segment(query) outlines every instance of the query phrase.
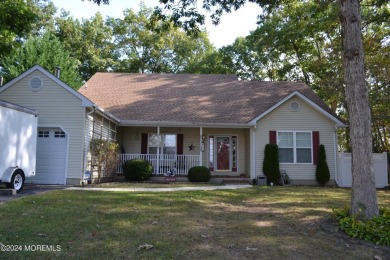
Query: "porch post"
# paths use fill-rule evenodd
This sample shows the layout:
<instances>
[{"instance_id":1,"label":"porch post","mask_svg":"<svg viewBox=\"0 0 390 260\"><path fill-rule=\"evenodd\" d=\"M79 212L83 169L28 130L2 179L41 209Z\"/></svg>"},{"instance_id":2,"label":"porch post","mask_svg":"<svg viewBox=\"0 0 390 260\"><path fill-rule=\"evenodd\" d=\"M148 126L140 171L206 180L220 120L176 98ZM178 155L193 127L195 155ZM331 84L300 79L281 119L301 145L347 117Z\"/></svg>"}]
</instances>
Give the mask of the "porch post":
<instances>
[{"instance_id":1,"label":"porch post","mask_svg":"<svg viewBox=\"0 0 390 260\"><path fill-rule=\"evenodd\" d=\"M199 163L201 167L202 165L202 143L203 129L204 128L200 127L200 137L199 141L200 139L199 150L199 156L200 154Z\"/></svg>"},{"instance_id":2,"label":"porch post","mask_svg":"<svg viewBox=\"0 0 390 260\"><path fill-rule=\"evenodd\" d=\"M157 135L158 139L157 150L157 159L156 166L157 164L157 169L156 173L159 174L160 172L160 152L159 154L160 146L160 126L157 126Z\"/></svg>"},{"instance_id":3,"label":"porch post","mask_svg":"<svg viewBox=\"0 0 390 260\"><path fill-rule=\"evenodd\" d=\"M252 179L256 178L256 166L255 162L256 156L256 136L255 134L256 126L250 128L250 136L249 134L250 142L250 154L251 152L250 161L250 175Z\"/></svg>"}]
</instances>

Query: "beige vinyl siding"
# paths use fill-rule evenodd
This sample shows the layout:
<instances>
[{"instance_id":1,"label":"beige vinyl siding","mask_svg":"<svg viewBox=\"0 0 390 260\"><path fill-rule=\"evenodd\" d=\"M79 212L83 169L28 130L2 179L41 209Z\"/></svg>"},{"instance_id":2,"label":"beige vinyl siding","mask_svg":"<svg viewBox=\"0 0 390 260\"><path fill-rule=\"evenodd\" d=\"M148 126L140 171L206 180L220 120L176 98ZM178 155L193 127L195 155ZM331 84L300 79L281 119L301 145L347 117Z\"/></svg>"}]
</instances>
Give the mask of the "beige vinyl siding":
<instances>
[{"instance_id":1,"label":"beige vinyl siding","mask_svg":"<svg viewBox=\"0 0 390 260\"><path fill-rule=\"evenodd\" d=\"M238 156L238 165L237 172L234 172L235 175L245 174L249 174L249 169L245 166L249 164L246 160L245 154L248 141L245 139L249 138L249 131L242 129L231 129L209 128L203 128L203 135L205 138L205 149L202 153L202 163L204 166L208 166L208 136L212 135L216 136L220 135L237 136ZM140 154L141 150L141 133L157 133L157 127L119 127L118 136L119 146L123 145L126 153ZM183 153L186 155L200 155L200 128L190 128L168 127L160 127L160 134L184 134ZM191 144L195 146L195 150L189 151L189 147ZM218 172L214 172L213 174L218 174Z\"/></svg>"},{"instance_id":2,"label":"beige vinyl siding","mask_svg":"<svg viewBox=\"0 0 390 260\"><path fill-rule=\"evenodd\" d=\"M264 156L264 146L269 143L269 131L319 131L320 137L320 144L324 144L326 152L327 160L330 171L330 179L334 180L335 169L334 146L334 122L324 116L303 100L297 97L293 97L264 117L257 122L257 126L255 131L256 135L256 176L263 176L262 167ZM280 169L286 170L291 179L296 180L309 181L306 183L315 183L315 173L316 165L312 164L296 164L280 163ZM296 112L290 111L290 104L293 100L300 104L300 110Z\"/></svg>"},{"instance_id":3,"label":"beige vinyl siding","mask_svg":"<svg viewBox=\"0 0 390 260\"><path fill-rule=\"evenodd\" d=\"M82 101L78 98L39 71L35 71L0 93L0 98L8 101L34 109L38 111L38 127L62 127L69 136L67 175L67 183L69 184L81 178L82 168L85 119L85 108L82 107ZM32 91L29 87L29 82L32 77L40 77L43 81L43 87L37 91Z\"/></svg>"}]
</instances>

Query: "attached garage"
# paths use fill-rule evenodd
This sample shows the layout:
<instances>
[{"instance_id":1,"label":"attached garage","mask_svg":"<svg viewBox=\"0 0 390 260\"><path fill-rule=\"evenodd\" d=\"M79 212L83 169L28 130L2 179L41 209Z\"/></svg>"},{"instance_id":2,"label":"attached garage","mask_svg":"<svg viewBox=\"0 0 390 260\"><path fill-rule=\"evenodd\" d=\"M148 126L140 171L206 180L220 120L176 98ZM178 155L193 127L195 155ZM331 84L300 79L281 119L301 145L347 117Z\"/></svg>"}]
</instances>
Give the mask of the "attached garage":
<instances>
[{"instance_id":1,"label":"attached garage","mask_svg":"<svg viewBox=\"0 0 390 260\"><path fill-rule=\"evenodd\" d=\"M62 129L58 128L38 128L37 148L36 167L36 176L27 180L30 182L44 184L66 184L66 175L68 147L68 138L66 134Z\"/></svg>"}]
</instances>

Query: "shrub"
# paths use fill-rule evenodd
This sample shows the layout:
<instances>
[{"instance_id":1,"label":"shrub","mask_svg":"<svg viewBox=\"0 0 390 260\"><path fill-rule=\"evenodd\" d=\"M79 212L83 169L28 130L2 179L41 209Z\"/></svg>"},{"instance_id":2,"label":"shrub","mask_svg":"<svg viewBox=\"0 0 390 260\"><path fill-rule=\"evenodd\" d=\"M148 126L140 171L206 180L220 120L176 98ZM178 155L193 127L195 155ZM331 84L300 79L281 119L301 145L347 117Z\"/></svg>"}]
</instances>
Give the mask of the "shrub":
<instances>
[{"instance_id":1,"label":"shrub","mask_svg":"<svg viewBox=\"0 0 390 260\"><path fill-rule=\"evenodd\" d=\"M337 221L338 227L351 237L360 239L382 245L390 246L390 208L381 208L379 216L375 217L370 220L364 221L355 216L349 216L349 208L345 207L344 209L338 210L333 209L333 218Z\"/></svg>"},{"instance_id":2,"label":"shrub","mask_svg":"<svg viewBox=\"0 0 390 260\"><path fill-rule=\"evenodd\" d=\"M211 176L210 169L204 166L196 166L191 168L190 168L188 172L188 179L192 182L207 182L210 180Z\"/></svg>"},{"instance_id":3,"label":"shrub","mask_svg":"<svg viewBox=\"0 0 390 260\"><path fill-rule=\"evenodd\" d=\"M324 145L321 144L319 148L318 159L317 165L316 168L316 179L319 184L324 185L328 182L330 178L330 174L328 165L326 159L326 154Z\"/></svg>"},{"instance_id":4,"label":"shrub","mask_svg":"<svg viewBox=\"0 0 390 260\"><path fill-rule=\"evenodd\" d=\"M150 177L153 172L153 167L149 161L141 159L131 159L133 160L126 161L122 166L124 174L125 180L130 181L142 181L146 180Z\"/></svg>"},{"instance_id":5,"label":"shrub","mask_svg":"<svg viewBox=\"0 0 390 260\"><path fill-rule=\"evenodd\" d=\"M266 144L264 152L263 171L264 175L267 177L267 183L273 182L275 184L279 184L280 180L279 160L278 159L278 146L275 144Z\"/></svg>"},{"instance_id":6,"label":"shrub","mask_svg":"<svg viewBox=\"0 0 390 260\"><path fill-rule=\"evenodd\" d=\"M98 174L98 182L100 183L103 177L105 177L112 180L115 175L116 171L117 157L119 151L119 147L117 143L106 140L94 138L90 142L90 150L92 157L92 168L96 167Z\"/></svg>"}]
</instances>

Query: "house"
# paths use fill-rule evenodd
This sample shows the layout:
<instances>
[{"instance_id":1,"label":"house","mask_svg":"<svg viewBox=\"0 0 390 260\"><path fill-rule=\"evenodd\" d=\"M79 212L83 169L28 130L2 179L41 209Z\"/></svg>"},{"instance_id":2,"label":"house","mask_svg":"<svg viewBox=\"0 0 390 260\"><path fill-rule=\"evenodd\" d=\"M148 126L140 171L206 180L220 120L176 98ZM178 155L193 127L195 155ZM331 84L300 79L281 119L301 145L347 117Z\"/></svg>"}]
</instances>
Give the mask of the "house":
<instances>
[{"instance_id":1,"label":"house","mask_svg":"<svg viewBox=\"0 0 390 260\"><path fill-rule=\"evenodd\" d=\"M171 173L185 175L191 166L202 165L210 168L213 176L246 176L252 179L263 176L262 168L264 148L267 143L275 143L279 144L280 168L286 171L295 184L315 184L316 154L320 143L325 145L332 183L337 177L336 153L337 149L337 128L346 126L313 91L303 83L281 82L239 81L235 75L147 74L115 73L97 73L77 92L51 73L36 65L20 75L0 88L0 99L28 107L38 111L38 130L36 176L27 180L33 183L74 185L82 183L85 172L92 171L89 149L89 144L92 138L99 138L117 141L121 148L120 162L133 158L145 158L152 162L156 175ZM119 164L118 172L122 171Z\"/></svg>"},{"instance_id":2,"label":"house","mask_svg":"<svg viewBox=\"0 0 390 260\"><path fill-rule=\"evenodd\" d=\"M262 170L265 144L274 143L279 145L280 168L286 171L295 184L316 184L315 177L316 162L319 145L324 143L333 184L337 173L336 157L337 147L337 128L346 126L329 107L304 83L280 82L241 81L234 75L160 74L104 73L96 73L78 92L118 119L116 130L116 139L122 148L121 161L136 158L145 158L153 163L155 174L173 173L178 174L186 174L189 168L196 165L209 166L213 176L247 176L253 179L263 175Z\"/></svg>"},{"instance_id":3,"label":"house","mask_svg":"<svg viewBox=\"0 0 390 260\"><path fill-rule=\"evenodd\" d=\"M106 126L108 121L117 122L114 117L109 116L88 99L67 85L55 76L41 67L36 65L20 75L0 88L0 99L28 107L37 111L39 115L38 119L36 165L36 173L35 177L27 178L26 182L42 184L66 184L71 185L80 184L86 168L87 154L86 137L90 131L91 126L88 122L89 114L95 114ZM101 127L99 122L99 129L107 129L107 127Z\"/></svg>"}]
</instances>

